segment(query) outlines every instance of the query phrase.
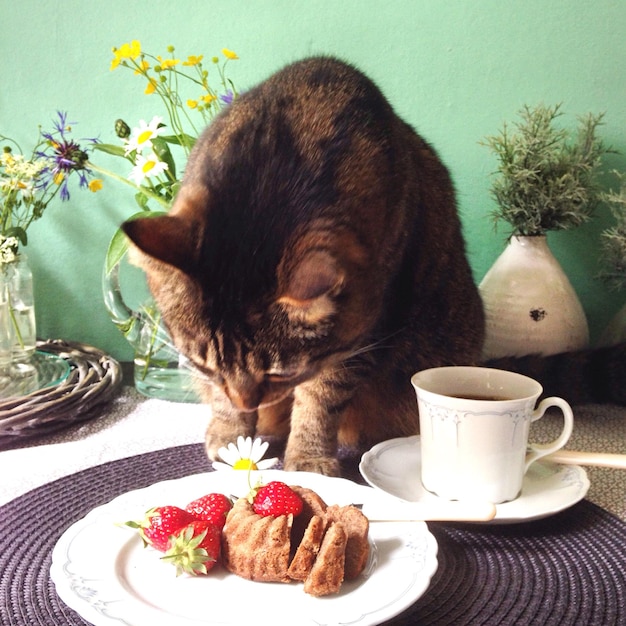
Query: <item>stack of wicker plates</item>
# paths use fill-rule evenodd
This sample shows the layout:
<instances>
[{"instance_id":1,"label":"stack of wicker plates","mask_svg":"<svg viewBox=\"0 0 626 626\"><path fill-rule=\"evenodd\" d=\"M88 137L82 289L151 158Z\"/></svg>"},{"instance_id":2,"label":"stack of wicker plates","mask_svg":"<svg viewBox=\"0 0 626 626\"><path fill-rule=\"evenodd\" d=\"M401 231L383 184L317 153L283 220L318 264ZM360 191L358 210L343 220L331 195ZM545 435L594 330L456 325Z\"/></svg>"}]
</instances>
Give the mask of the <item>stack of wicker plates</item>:
<instances>
[{"instance_id":1,"label":"stack of wicker plates","mask_svg":"<svg viewBox=\"0 0 626 626\"><path fill-rule=\"evenodd\" d=\"M57 340L39 341L33 361L35 381L32 385L33 390L14 394L5 389L0 400L0 449L18 445L26 439L47 434L93 417L114 397L122 383L122 371L118 362L98 349L83 344Z\"/></svg>"}]
</instances>

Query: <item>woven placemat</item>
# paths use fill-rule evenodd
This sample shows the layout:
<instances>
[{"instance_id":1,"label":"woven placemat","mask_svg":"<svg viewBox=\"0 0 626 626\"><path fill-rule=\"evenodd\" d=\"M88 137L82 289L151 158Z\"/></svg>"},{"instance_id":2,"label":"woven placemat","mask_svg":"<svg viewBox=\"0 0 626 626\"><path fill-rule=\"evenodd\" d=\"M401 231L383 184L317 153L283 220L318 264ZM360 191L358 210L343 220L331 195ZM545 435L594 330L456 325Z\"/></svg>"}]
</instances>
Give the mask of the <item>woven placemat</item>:
<instances>
[{"instance_id":1,"label":"woven placemat","mask_svg":"<svg viewBox=\"0 0 626 626\"><path fill-rule=\"evenodd\" d=\"M23 396L0 400L0 449L6 449L22 444L24 440L58 431L71 425L95 417L100 411L116 394L122 383L122 371L119 362L100 350L85 344L60 340L37 341L37 350L56 355L66 360L70 368L68 376L58 384L43 388Z\"/></svg>"},{"instance_id":2,"label":"woven placemat","mask_svg":"<svg viewBox=\"0 0 626 626\"><path fill-rule=\"evenodd\" d=\"M626 564L623 551L626 544L626 524L588 501L582 501L570 509L545 520L506 526L429 524L439 544L439 566L428 591L411 609L390 623L436 625L494 624L591 625L615 626L626 623ZM52 549L63 531L93 508L129 490L144 487L161 480L173 479L210 470L201 444L193 444L110 462L61 479L27 493L0 508L0 623L4 626L51 626L86 625L85 621L58 598L49 575Z\"/></svg>"}]
</instances>

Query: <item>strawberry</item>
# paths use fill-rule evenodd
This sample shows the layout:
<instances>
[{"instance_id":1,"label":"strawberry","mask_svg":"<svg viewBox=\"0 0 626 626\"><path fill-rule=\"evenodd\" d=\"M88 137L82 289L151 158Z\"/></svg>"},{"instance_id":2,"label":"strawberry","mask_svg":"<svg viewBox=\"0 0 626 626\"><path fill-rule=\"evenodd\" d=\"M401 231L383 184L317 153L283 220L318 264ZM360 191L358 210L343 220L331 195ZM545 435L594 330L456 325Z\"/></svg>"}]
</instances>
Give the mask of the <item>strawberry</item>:
<instances>
[{"instance_id":1,"label":"strawberry","mask_svg":"<svg viewBox=\"0 0 626 626\"><path fill-rule=\"evenodd\" d=\"M226 517L232 506L232 502L226 495L219 493L210 493L199 498L191 502L185 507L186 511L194 515L196 518L212 522L221 529L225 523Z\"/></svg>"},{"instance_id":2,"label":"strawberry","mask_svg":"<svg viewBox=\"0 0 626 626\"><path fill-rule=\"evenodd\" d=\"M167 505L150 509L146 514L145 519L139 523L134 521L126 522L127 526L138 529L141 536L145 544L151 545L158 550L164 552L168 549L171 536L176 534L183 528L195 520L193 515L179 507Z\"/></svg>"},{"instance_id":3,"label":"strawberry","mask_svg":"<svg viewBox=\"0 0 626 626\"><path fill-rule=\"evenodd\" d=\"M295 517L301 513L303 506L303 502L299 495L292 490L287 484L279 481L273 481L254 490L252 494L253 499L252 502L253 510L258 514L264 516L276 516L291 514Z\"/></svg>"},{"instance_id":4,"label":"strawberry","mask_svg":"<svg viewBox=\"0 0 626 626\"><path fill-rule=\"evenodd\" d=\"M180 530L173 539L169 548L162 559L176 565L176 576L184 572L191 575L206 574L217 562L220 556L221 540L221 529L210 521L202 520L195 520Z\"/></svg>"}]
</instances>

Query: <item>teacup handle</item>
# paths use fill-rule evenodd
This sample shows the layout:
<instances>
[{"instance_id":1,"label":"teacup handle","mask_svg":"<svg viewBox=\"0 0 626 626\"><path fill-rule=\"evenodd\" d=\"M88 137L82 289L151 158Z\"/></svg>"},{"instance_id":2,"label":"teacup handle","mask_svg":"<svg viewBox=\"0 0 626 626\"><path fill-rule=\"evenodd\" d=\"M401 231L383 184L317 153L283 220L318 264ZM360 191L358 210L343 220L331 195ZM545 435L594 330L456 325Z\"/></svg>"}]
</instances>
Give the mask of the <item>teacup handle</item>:
<instances>
[{"instance_id":1,"label":"teacup handle","mask_svg":"<svg viewBox=\"0 0 626 626\"><path fill-rule=\"evenodd\" d=\"M554 441L544 444L529 444L526 458L524 471L526 472L531 464L541 458L564 447L568 441L572 433L573 427L573 413L569 404L561 398L555 397L550 397L542 400L533 412L531 416L531 423L541 418L549 407L556 406L560 408L563 414L564 424L562 432Z\"/></svg>"}]
</instances>

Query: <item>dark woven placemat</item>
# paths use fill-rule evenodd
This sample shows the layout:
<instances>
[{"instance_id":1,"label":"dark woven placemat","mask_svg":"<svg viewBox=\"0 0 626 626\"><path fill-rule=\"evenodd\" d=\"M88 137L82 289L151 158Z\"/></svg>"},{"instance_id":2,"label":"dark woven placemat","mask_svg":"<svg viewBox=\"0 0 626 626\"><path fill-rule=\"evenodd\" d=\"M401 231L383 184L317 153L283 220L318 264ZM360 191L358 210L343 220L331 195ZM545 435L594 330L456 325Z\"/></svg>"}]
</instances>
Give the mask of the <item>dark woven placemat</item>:
<instances>
[{"instance_id":1,"label":"dark woven placemat","mask_svg":"<svg viewBox=\"0 0 626 626\"><path fill-rule=\"evenodd\" d=\"M626 542L626 523L586 500L546 520L507 526L429 524L439 544L439 567L426 594L405 614L394 620L393 624L456 625L470 624L613 625L626 624L626 562L623 555ZM57 597L49 575L52 549L63 531L93 508L129 490L144 487L156 482L210 470L201 444L193 444L145 454L104 464L61 479L27 493L0 508L0 624L15 626L83 626L87 623ZM355 473L354 458L343 462L352 477Z\"/></svg>"}]
</instances>

